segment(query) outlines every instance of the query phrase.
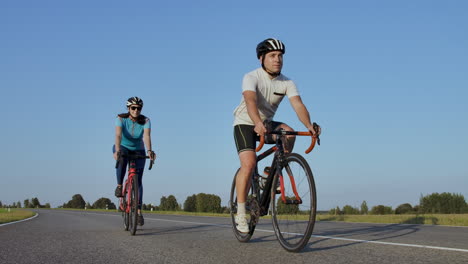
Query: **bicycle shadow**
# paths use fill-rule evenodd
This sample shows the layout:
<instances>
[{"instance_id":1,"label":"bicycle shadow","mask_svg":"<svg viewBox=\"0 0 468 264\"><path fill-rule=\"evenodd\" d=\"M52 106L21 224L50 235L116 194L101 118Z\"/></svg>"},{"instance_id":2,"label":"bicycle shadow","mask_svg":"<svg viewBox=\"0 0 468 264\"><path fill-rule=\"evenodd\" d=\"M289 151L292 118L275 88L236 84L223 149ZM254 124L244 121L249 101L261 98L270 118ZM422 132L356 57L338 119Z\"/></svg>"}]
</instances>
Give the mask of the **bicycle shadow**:
<instances>
[{"instance_id":1,"label":"bicycle shadow","mask_svg":"<svg viewBox=\"0 0 468 264\"><path fill-rule=\"evenodd\" d=\"M181 234L202 232L206 232L206 227L212 229L213 227L221 229L225 229L226 228L221 226L203 225L192 225L194 226L168 227L158 227L145 229L145 228L138 229L136 235L146 236L157 235Z\"/></svg>"},{"instance_id":2,"label":"bicycle shadow","mask_svg":"<svg viewBox=\"0 0 468 264\"><path fill-rule=\"evenodd\" d=\"M309 244L304 248L303 252L320 251L339 248L366 243L372 241L381 241L394 238L406 236L419 231L420 230L420 226L416 224L412 225L404 224L406 225L398 224L390 224L386 225L381 225L361 228L347 228L327 230L313 233L311 238L318 237L319 240L309 242ZM316 247L321 243L335 238L332 237L337 237L344 238L361 240L363 241L344 241L339 245Z\"/></svg>"}]
</instances>

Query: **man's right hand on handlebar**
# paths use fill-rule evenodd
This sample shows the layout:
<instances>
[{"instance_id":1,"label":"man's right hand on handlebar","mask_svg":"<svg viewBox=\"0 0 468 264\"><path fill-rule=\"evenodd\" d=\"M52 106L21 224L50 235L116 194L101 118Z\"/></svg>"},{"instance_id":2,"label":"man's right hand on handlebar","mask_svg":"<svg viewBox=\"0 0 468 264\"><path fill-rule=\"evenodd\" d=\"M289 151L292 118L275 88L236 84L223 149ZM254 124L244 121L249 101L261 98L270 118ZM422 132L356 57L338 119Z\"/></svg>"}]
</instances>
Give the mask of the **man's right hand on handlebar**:
<instances>
[{"instance_id":1,"label":"man's right hand on handlebar","mask_svg":"<svg viewBox=\"0 0 468 264\"><path fill-rule=\"evenodd\" d=\"M259 136L263 135L262 136L266 133L267 133L267 129L265 127L264 123L261 121L260 121L255 124L254 131L256 132L258 136Z\"/></svg>"}]
</instances>

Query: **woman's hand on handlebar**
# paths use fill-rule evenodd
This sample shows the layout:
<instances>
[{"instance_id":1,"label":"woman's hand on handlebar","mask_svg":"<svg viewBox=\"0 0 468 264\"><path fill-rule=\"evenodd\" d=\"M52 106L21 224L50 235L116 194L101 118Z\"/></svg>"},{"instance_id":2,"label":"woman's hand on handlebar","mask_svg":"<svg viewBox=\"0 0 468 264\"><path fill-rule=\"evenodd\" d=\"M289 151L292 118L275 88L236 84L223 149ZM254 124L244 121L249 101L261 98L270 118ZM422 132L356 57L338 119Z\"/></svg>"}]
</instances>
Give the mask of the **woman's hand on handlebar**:
<instances>
[{"instance_id":1,"label":"woman's hand on handlebar","mask_svg":"<svg viewBox=\"0 0 468 264\"><path fill-rule=\"evenodd\" d=\"M118 160L118 153L120 152L117 151L113 153L113 156L116 161Z\"/></svg>"},{"instance_id":2,"label":"woman's hand on handlebar","mask_svg":"<svg viewBox=\"0 0 468 264\"><path fill-rule=\"evenodd\" d=\"M156 158L156 153L154 151L148 150L148 152L147 152L150 159L150 160L154 161Z\"/></svg>"}]
</instances>

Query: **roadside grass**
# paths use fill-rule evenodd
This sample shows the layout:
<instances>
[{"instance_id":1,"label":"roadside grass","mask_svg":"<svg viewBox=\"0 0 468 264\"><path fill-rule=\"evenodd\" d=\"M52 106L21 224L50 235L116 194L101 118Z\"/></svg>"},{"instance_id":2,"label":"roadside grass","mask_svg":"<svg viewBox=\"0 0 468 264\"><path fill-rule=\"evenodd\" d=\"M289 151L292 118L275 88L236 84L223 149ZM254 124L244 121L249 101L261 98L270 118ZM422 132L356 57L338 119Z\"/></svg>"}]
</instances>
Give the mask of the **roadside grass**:
<instances>
[{"instance_id":1,"label":"roadside grass","mask_svg":"<svg viewBox=\"0 0 468 264\"><path fill-rule=\"evenodd\" d=\"M34 216L35 214L34 212L26 210L10 209L10 212L8 212L8 209L4 208L0 208L0 224L16 221L25 219Z\"/></svg>"},{"instance_id":2,"label":"roadside grass","mask_svg":"<svg viewBox=\"0 0 468 264\"><path fill-rule=\"evenodd\" d=\"M317 216L317 221L335 221L363 223L374 223L397 224L418 224L433 225L456 226L468 226L468 214L413 214L391 215L334 215L322 214Z\"/></svg>"}]
</instances>

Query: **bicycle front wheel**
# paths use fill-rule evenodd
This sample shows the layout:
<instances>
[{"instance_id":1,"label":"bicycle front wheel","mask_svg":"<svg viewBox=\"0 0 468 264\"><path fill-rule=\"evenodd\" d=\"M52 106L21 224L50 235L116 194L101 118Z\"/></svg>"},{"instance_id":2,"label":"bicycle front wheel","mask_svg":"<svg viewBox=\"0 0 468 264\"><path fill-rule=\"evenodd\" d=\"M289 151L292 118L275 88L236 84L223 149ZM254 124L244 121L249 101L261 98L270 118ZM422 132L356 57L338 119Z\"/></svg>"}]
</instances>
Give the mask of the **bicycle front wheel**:
<instances>
[{"instance_id":1,"label":"bicycle front wheel","mask_svg":"<svg viewBox=\"0 0 468 264\"><path fill-rule=\"evenodd\" d=\"M308 242L313 231L316 215L316 190L312 172L306 160L298 154L294 153L287 156L284 168L275 174L271 196L272 219L275 233L281 245L287 250L293 252L297 252L303 249ZM276 187L280 185L280 175L282 175L283 181L281 191Z\"/></svg>"},{"instance_id":2,"label":"bicycle front wheel","mask_svg":"<svg viewBox=\"0 0 468 264\"><path fill-rule=\"evenodd\" d=\"M139 185L137 176L135 175L132 180L131 194L130 197L131 201L130 202L129 225L129 230L131 234L131 235L135 235L137 227L138 209L138 191Z\"/></svg>"},{"instance_id":3,"label":"bicycle front wheel","mask_svg":"<svg viewBox=\"0 0 468 264\"><path fill-rule=\"evenodd\" d=\"M234 177L231 189L229 202L233 231L238 241L243 242L248 242L251 238L253 234L255 229L256 223L258 221L258 217L256 217L258 210L258 204L252 195L252 187L250 187L247 193L248 196L246 202L246 210L247 222L249 226L249 233L244 233L240 232L237 228L237 223L236 225L235 217L237 214L237 200L236 185L236 181L237 175L240 169L238 169Z\"/></svg>"},{"instance_id":4,"label":"bicycle front wheel","mask_svg":"<svg viewBox=\"0 0 468 264\"><path fill-rule=\"evenodd\" d=\"M125 232L129 230L129 214L126 209L127 204L126 195L127 197L126 191L124 195L124 196L120 198L120 203L119 208L122 212L123 219L124 225Z\"/></svg>"}]
</instances>

